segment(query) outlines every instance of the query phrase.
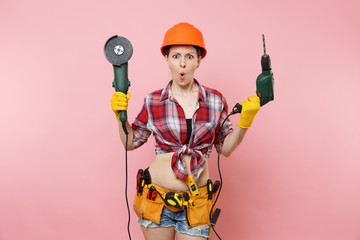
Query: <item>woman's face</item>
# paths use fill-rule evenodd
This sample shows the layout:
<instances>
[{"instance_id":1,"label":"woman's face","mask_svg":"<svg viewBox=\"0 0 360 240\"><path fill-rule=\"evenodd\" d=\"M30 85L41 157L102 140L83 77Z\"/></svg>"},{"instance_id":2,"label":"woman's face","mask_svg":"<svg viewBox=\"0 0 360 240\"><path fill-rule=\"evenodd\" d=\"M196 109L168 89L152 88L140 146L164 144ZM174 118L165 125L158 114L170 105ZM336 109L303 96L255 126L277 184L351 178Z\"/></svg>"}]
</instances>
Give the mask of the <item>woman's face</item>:
<instances>
[{"instance_id":1,"label":"woman's face","mask_svg":"<svg viewBox=\"0 0 360 240\"><path fill-rule=\"evenodd\" d=\"M191 46L183 45L176 45L171 47L169 53L165 58L167 62L169 68L172 74L173 81L180 86L186 86L193 81L195 71L199 66L202 58L197 56L197 52L195 48Z\"/></svg>"}]
</instances>

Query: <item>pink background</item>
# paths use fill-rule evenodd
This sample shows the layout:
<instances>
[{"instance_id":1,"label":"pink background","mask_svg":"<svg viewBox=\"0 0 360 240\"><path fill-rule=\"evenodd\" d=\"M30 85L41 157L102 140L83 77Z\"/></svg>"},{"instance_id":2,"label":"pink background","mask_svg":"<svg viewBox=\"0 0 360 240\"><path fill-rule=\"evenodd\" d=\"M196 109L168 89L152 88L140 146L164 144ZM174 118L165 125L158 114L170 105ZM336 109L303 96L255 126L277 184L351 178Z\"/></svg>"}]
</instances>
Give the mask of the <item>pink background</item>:
<instances>
[{"instance_id":1,"label":"pink background","mask_svg":"<svg viewBox=\"0 0 360 240\"><path fill-rule=\"evenodd\" d=\"M203 31L208 53L196 75L201 84L220 90L226 97L230 108L255 92L255 78L260 72L260 60L262 53L262 32L266 35L268 52L271 56L275 80L275 100L262 108L243 142L230 158L222 158L221 163L224 179L224 188L219 200L222 212L217 228L223 239L266 240L360 240L360 150L360 112L357 103L359 98L360 34L359 1L309 1L218 1L201 0L191 1L55 1L35 0L7 1L0 3L0 81L1 132L0 145L0 240L72 240L127 239L127 214L124 196L124 152L118 137L116 121L110 107L110 98L114 91L111 85L113 78L112 66L104 57L103 48L107 39L114 35L126 36L134 46L134 53L129 64L130 91L132 95L128 115L131 122L135 118L147 93L163 87L171 78L159 50L164 32L177 22L188 21ZM137 169L147 167L154 156L153 138L139 150L129 153L129 197L131 203L135 190L135 176ZM132 211L131 231L134 239L143 239L140 229L135 222L135 215ZM214 150L210 161L212 178L217 180L216 155ZM239 118L237 114L230 119L235 125Z\"/></svg>"}]
</instances>

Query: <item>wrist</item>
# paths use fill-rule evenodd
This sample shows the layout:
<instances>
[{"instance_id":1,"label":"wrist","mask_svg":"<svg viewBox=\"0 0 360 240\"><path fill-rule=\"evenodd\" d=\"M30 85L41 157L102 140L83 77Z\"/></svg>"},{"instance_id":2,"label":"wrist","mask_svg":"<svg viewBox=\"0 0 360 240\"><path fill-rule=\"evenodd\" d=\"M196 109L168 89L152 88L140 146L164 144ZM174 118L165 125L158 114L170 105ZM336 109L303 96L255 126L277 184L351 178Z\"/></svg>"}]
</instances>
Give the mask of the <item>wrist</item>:
<instances>
[{"instance_id":1,"label":"wrist","mask_svg":"<svg viewBox=\"0 0 360 240\"><path fill-rule=\"evenodd\" d=\"M247 119L247 121L244 121L244 119L240 118L240 122L239 120L238 125L241 129L247 129L251 127L252 123L252 120L250 123Z\"/></svg>"}]
</instances>

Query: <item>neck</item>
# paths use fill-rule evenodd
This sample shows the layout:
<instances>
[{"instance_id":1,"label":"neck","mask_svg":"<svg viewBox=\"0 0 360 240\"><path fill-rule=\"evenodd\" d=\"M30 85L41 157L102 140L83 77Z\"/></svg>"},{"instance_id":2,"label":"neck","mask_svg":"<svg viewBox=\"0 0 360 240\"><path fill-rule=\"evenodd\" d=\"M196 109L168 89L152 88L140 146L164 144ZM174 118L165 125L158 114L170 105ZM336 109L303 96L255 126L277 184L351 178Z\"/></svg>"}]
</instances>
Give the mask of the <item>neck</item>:
<instances>
[{"instance_id":1,"label":"neck","mask_svg":"<svg viewBox=\"0 0 360 240\"><path fill-rule=\"evenodd\" d=\"M176 95L184 96L188 96L189 94L193 94L193 93L198 91L197 85L193 79L189 84L185 85L182 86L177 84L173 81L172 85L171 86L172 93Z\"/></svg>"}]
</instances>

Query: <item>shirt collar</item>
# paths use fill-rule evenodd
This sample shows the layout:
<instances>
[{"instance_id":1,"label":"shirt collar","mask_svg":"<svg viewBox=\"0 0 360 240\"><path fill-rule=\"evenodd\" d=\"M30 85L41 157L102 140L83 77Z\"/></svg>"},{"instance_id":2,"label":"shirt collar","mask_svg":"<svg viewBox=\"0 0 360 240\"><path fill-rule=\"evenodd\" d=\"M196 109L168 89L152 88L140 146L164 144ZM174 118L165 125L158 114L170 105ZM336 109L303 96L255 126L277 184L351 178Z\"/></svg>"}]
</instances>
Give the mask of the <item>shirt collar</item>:
<instances>
[{"instance_id":1,"label":"shirt collar","mask_svg":"<svg viewBox=\"0 0 360 240\"><path fill-rule=\"evenodd\" d=\"M172 102L173 100L173 96L171 91L171 87L172 83L173 80L171 80L163 90L160 97L160 101L166 100L168 97ZM205 90L202 85L200 85L198 81L195 78L194 80L197 85L199 89L199 100L202 100L200 101L205 102L206 100L206 95Z\"/></svg>"}]
</instances>

